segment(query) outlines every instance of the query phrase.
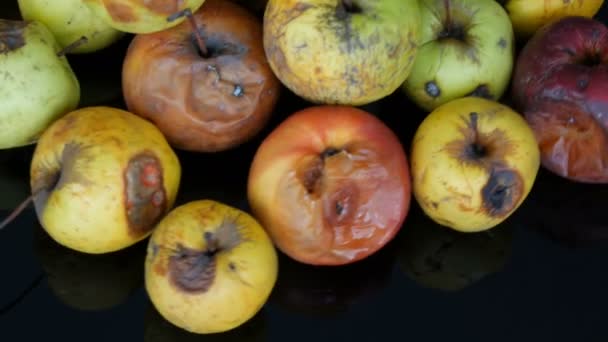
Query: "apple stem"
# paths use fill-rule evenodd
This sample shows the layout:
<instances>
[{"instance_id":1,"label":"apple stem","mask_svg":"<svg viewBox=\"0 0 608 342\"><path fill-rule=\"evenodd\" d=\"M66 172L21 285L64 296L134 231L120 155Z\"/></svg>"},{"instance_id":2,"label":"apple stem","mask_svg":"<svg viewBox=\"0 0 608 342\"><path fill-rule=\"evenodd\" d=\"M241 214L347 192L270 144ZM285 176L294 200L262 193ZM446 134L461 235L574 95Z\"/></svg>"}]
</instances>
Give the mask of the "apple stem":
<instances>
[{"instance_id":1,"label":"apple stem","mask_svg":"<svg viewBox=\"0 0 608 342\"><path fill-rule=\"evenodd\" d=\"M446 26L448 29L448 31L452 24L451 21L450 4L450 0L444 0L444 4L446 13Z\"/></svg>"},{"instance_id":2,"label":"apple stem","mask_svg":"<svg viewBox=\"0 0 608 342\"><path fill-rule=\"evenodd\" d=\"M76 48L88 42L88 38L84 36L82 36L77 40L70 44L65 47L57 53L57 57L62 57L74 50Z\"/></svg>"},{"instance_id":3,"label":"apple stem","mask_svg":"<svg viewBox=\"0 0 608 342\"><path fill-rule=\"evenodd\" d=\"M36 195L37 194L33 194L29 196L25 199L25 200L21 202L19 206L14 210L11 213L5 220L0 223L0 230L1 230L10 223L24 210L25 210L34 199Z\"/></svg>"},{"instance_id":4,"label":"apple stem","mask_svg":"<svg viewBox=\"0 0 608 342\"><path fill-rule=\"evenodd\" d=\"M208 56L208 51L206 45L198 27L198 25L194 17L190 8L187 8L174 14L168 17L166 20L170 22L178 19L182 17L186 17L192 27L193 31L198 47L200 51L203 56Z\"/></svg>"}]
</instances>

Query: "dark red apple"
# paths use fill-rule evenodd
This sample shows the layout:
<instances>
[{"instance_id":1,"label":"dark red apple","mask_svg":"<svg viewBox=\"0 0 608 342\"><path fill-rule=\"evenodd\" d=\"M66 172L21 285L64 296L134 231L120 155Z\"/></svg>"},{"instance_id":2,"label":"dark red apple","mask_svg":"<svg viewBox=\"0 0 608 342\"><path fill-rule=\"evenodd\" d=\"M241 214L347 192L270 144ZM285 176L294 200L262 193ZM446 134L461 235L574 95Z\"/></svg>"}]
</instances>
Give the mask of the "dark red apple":
<instances>
[{"instance_id":1,"label":"dark red apple","mask_svg":"<svg viewBox=\"0 0 608 342\"><path fill-rule=\"evenodd\" d=\"M602 23L594 19L569 16L543 27L527 42L518 56L513 75L512 92L515 107L524 115L536 134L541 151L542 164L547 169L561 176L578 182L597 183L608 183L608 90L608 28Z\"/></svg>"},{"instance_id":2,"label":"dark red apple","mask_svg":"<svg viewBox=\"0 0 608 342\"><path fill-rule=\"evenodd\" d=\"M130 45L124 60L122 78L124 99L129 110L155 123L165 135L172 146L178 149L201 152L214 152L229 149L241 144L255 136L267 123L278 99L281 84L270 69L263 50L261 21L247 10L231 1L207 0L195 14L182 13L190 18L175 27L163 31L135 36Z\"/></svg>"}]
</instances>

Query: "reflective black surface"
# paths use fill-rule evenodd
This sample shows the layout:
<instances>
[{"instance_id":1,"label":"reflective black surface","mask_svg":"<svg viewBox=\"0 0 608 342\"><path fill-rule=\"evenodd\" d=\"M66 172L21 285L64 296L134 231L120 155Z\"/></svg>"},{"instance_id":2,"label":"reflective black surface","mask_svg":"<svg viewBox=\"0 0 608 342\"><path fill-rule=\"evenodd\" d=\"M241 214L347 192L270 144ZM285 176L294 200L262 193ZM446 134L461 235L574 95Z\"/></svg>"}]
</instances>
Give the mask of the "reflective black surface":
<instances>
[{"instance_id":1,"label":"reflective black surface","mask_svg":"<svg viewBox=\"0 0 608 342\"><path fill-rule=\"evenodd\" d=\"M606 341L605 315L608 302L608 186L574 184L541 170L530 196L516 213L490 233L462 235L438 227L422 214L414 201L405 225L396 239L377 254L355 265L326 269L301 265L281 255L279 279L268 303L254 319L232 332L213 336L191 335L169 324L154 310L143 288L143 264L145 241L113 256L86 256L65 249L49 239L39 226L31 206L0 234L1 291L0 296L0 341L49 339L63 341L173 341L383 341L391 339L407 341ZM285 91L272 121L256 139L234 150L210 155L178 152L183 165L182 189L177 205L195 199L210 198L247 210L245 189L248 166L261 139L286 116L308 104ZM107 104L121 107L120 72L122 58L130 36L114 46L95 55L70 57L70 61L80 78L83 88L83 105ZM0 217L4 218L29 193L28 176L32 146L0 152ZM391 96L365 108L382 118L401 138L406 149L423 114L397 92ZM605 8L599 18L607 18ZM10 13L2 12L2 17L11 17Z\"/></svg>"}]
</instances>

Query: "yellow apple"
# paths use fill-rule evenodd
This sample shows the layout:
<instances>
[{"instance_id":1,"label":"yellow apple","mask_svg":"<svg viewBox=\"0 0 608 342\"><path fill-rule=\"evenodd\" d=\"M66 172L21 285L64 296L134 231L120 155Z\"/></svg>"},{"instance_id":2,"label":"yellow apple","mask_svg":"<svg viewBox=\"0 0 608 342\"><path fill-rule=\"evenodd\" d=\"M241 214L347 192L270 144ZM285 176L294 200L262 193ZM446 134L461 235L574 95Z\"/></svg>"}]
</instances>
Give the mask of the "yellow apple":
<instances>
[{"instance_id":1,"label":"yellow apple","mask_svg":"<svg viewBox=\"0 0 608 342\"><path fill-rule=\"evenodd\" d=\"M530 37L541 27L549 23L567 16L581 16L590 18L596 15L603 4L604 0L571 0L567 1L563 0L508 0L502 1L504 7L508 13L512 23L514 32L519 39L526 39Z\"/></svg>"},{"instance_id":2,"label":"yellow apple","mask_svg":"<svg viewBox=\"0 0 608 342\"><path fill-rule=\"evenodd\" d=\"M94 254L112 252L132 245L148 236L156 224L171 208L176 198L181 176L181 167L177 157L160 131L151 123L129 112L114 108L100 106L82 108L71 112L53 123L42 135L33 154L30 170L30 181L36 212L43 227L55 241L67 247L81 252Z\"/></svg>"},{"instance_id":3,"label":"yellow apple","mask_svg":"<svg viewBox=\"0 0 608 342\"><path fill-rule=\"evenodd\" d=\"M266 303L276 282L278 271L278 256L272 241L258 221L247 213L236 208L214 200L195 200L176 207L162 219L150 237L145 265L145 284L150 300L161 315L169 322L189 332L203 334L224 332L235 329L254 317Z\"/></svg>"},{"instance_id":4,"label":"yellow apple","mask_svg":"<svg viewBox=\"0 0 608 342\"><path fill-rule=\"evenodd\" d=\"M520 206L531 190L540 166L540 151L533 132L523 117L509 107L493 100L470 96L453 100L438 107L427 116L417 129L412 142L411 159L412 185L414 197L425 213L439 224L464 232L474 232L490 229L505 220Z\"/></svg>"},{"instance_id":5,"label":"yellow apple","mask_svg":"<svg viewBox=\"0 0 608 342\"><path fill-rule=\"evenodd\" d=\"M168 18L186 9L190 9L192 13L196 11L201 7L205 0L96 0L83 0L85 4L89 5L96 15L102 19L110 26L120 31L136 34L143 34L161 31L169 28L175 26L185 20L184 16L179 17L174 20L168 20Z\"/></svg>"}]
</instances>

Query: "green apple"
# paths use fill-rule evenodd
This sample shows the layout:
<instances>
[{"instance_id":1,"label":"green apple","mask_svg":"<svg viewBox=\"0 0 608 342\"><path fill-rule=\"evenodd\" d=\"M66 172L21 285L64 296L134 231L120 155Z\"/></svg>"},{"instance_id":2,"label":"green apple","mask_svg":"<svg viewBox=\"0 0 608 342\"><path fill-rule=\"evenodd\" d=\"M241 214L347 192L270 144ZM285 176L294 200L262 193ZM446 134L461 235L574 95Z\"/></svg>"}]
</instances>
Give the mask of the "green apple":
<instances>
[{"instance_id":1,"label":"green apple","mask_svg":"<svg viewBox=\"0 0 608 342\"><path fill-rule=\"evenodd\" d=\"M0 85L0 149L5 149L28 145L35 143L43 131L55 120L78 106L80 97L80 87L79 82L66 57L59 53L62 49L52 33L43 23L36 21L8 20L0 19Z\"/></svg>"},{"instance_id":2,"label":"green apple","mask_svg":"<svg viewBox=\"0 0 608 342\"><path fill-rule=\"evenodd\" d=\"M454 99L470 95L497 100L502 97L509 83L514 61L514 35L510 18L502 6L495 1L481 0L421 0L421 43L411 73L403 85L403 89L410 99L423 110L430 111L442 104Z\"/></svg>"},{"instance_id":3,"label":"green apple","mask_svg":"<svg viewBox=\"0 0 608 342\"><path fill-rule=\"evenodd\" d=\"M44 0L18 0L19 9L24 20L34 20L39 21L46 25L53 34L61 46L65 48L77 41L82 37L86 37L86 42L70 50L69 53L88 53L97 51L106 47L113 43L122 37L124 33L113 28L107 24L99 17L81 0L64 0L60 1Z\"/></svg>"},{"instance_id":4,"label":"green apple","mask_svg":"<svg viewBox=\"0 0 608 342\"><path fill-rule=\"evenodd\" d=\"M418 45L421 27L419 0L269 0L263 17L264 47L270 66L284 85L300 97L319 104L365 105L390 95L405 81L410 72Z\"/></svg>"}]
</instances>

